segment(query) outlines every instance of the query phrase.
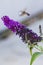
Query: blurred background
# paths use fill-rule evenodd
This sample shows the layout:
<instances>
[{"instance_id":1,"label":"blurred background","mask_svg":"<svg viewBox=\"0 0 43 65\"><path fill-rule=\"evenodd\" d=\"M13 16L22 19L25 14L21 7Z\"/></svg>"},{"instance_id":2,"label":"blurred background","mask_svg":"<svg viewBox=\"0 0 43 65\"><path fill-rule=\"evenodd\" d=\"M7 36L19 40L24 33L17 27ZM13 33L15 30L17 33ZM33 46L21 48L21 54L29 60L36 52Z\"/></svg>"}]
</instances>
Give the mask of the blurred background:
<instances>
[{"instance_id":1,"label":"blurred background","mask_svg":"<svg viewBox=\"0 0 43 65\"><path fill-rule=\"evenodd\" d=\"M2 16L6 15L10 17L12 19L22 23L23 24L24 24L29 28L31 29L39 35L39 28L38 28L40 24L42 27L42 33L43 31L43 0L0 0L0 65L29 65L30 59L31 58L30 55L29 50L27 46L28 45L23 42L22 41L19 37L20 36L16 36L15 33L12 32L5 27L7 26L4 26L3 21L1 19ZM38 62L33 64L35 65L39 65L37 64L41 65L42 62L43 64L43 57L42 59L43 56L42 56L35 61ZM31 15L29 16L25 15L21 16L19 15L22 14L22 11L25 11L29 13Z\"/></svg>"}]
</instances>

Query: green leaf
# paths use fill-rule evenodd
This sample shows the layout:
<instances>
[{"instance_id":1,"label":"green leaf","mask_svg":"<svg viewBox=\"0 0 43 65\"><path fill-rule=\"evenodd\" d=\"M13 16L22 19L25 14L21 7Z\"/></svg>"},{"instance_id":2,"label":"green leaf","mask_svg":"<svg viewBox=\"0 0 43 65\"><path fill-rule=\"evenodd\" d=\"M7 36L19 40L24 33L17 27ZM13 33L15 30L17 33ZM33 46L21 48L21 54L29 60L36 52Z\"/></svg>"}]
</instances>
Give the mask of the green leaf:
<instances>
[{"instance_id":1,"label":"green leaf","mask_svg":"<svg viewBox=\"0 0 43 65\"><path fill-rule=\"evenodd\" d=\"M43 51L43 47L38 45L38 47L39 47L41 51Z\"/></svg>"},{"instance_id":2,"label":"green leaf","mask_svg":"<svg viewBox=\"0 0 43 65\"><path fill-rule=\"evenodd\" d=\"M33 63L36 59L36 58L42 54L43 54L42 52L35 52L32 56L30 63L30 65L34 64Z\"/></svg>"},{"instance_id":3,"label":"green leaf","mask_svg":"<svg viewBox=\"0 0 43 65\"><path fill-rule=\"evenodd\" d=\"M40 41L43 42L43 40Z\"/></svg>"}]
</instances>

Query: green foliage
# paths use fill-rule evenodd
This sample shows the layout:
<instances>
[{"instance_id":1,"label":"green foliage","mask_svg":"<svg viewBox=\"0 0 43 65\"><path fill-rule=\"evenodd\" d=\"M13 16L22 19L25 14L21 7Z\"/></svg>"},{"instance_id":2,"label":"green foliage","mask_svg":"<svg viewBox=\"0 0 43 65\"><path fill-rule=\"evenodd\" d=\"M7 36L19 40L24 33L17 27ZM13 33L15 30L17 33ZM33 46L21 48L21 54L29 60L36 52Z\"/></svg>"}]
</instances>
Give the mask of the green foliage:
<instances>
[{"instance_id":1,"label":"green foliage","mask_svg":"<svg viewBox=\"0 0 43 65\"><path fill-rule=\"evenodd\" d=\"M38 45L37 47L41 50L39 51L42 51L43 53L43 47Z\"/></svg>"},{"instance_id":2,"label":"green foliage","mask_svg":"<svg viewBox=\"0 0 43 65\"><path fill-rule=\"evenodd\" d=\"M34 64L33 63L37 58L39 56L42 54L43 54L42 52L35 52L32 56L30 63L30 65Z\"/></svg>"}]
</instances>

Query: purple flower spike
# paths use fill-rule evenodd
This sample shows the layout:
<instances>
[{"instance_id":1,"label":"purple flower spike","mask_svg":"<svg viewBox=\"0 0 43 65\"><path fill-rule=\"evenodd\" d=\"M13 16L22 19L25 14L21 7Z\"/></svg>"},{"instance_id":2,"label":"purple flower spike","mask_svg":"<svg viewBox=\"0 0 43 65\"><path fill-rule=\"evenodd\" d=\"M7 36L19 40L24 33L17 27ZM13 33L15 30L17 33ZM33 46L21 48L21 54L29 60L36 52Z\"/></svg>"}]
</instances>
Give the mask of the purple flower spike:
<instances>
[{"instance_id":1,"label":"purple flower spike","mask_svg":"<svg viewBox=\"0 0 43 65\"><path fill-rule=\"evenodd\" d=\"M13 31L13 32L17 32L15 33L17 34L21 37L23 41L26 41L25 36L26 33L27 35L27 40L28 40L32 43L36 42L40 42L42 38L35 33L31 30L30 30L24 25L18 22L11 19L7 16L3 16L1 19L5 22L4 23L8 28L9 29Z\"/></svg>"},{"instance_id":2,"label":"purple flower spike","mask_svg":"<svg viewBox=\"0 0 43 65\"><path fill-rule=\"evenodd\" d=\"M21 24L16 21L11 20L8 16L3 16L1 19L3 20L5 25L14 32L15 30L16 32L18 28L18 31L20 29L24 27L25 27L25 26Z\"/></svg>"}]
</instances>

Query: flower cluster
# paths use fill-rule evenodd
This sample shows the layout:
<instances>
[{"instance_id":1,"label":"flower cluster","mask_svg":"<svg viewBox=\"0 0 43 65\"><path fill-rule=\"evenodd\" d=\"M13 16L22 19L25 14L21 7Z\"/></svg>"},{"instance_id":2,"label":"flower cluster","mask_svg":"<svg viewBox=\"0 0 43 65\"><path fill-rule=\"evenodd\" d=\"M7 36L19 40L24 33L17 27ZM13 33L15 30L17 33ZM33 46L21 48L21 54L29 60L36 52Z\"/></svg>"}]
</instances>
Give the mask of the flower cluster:
<instances>
[{"instance_id":1,"label":"flower cluster","mask_svg":"<svg viewBox=\"0 0 43 65\"><path fill-rule=\"evenodd\" d=\"M26 38L25 40L25 34L27 34L27 40L28 40L32 43L41 41L42 38L35 33L31 30L29 29L24 25L18 22L11 19L7 16L3 16L1 19L5 22L4 23L8 28L9 29L13 31L13 32L17 32L15 33L17 34L21 37L24 42L25 42Z\"/></svg>"}]
</instances>

